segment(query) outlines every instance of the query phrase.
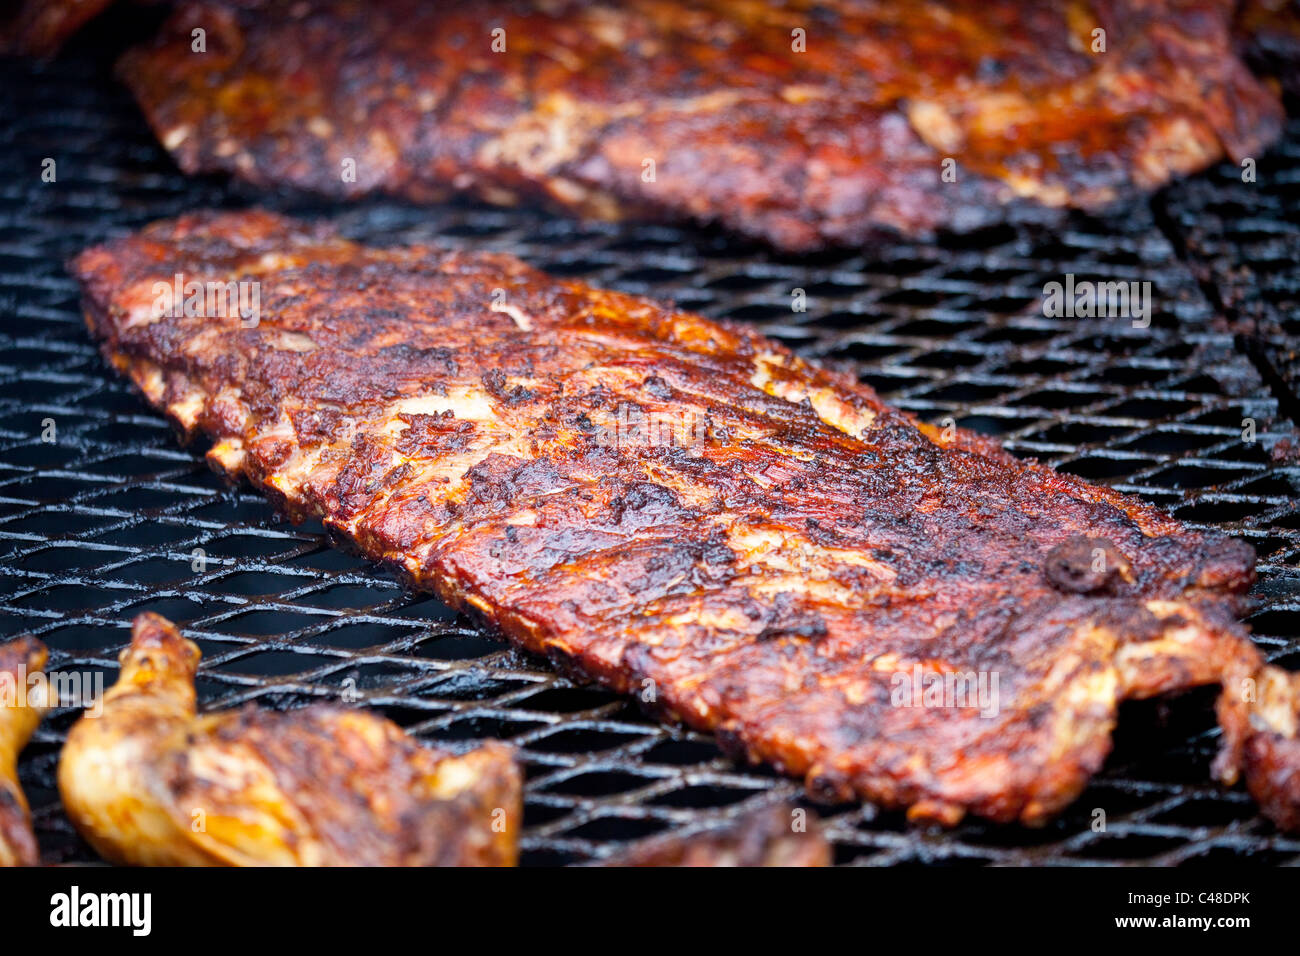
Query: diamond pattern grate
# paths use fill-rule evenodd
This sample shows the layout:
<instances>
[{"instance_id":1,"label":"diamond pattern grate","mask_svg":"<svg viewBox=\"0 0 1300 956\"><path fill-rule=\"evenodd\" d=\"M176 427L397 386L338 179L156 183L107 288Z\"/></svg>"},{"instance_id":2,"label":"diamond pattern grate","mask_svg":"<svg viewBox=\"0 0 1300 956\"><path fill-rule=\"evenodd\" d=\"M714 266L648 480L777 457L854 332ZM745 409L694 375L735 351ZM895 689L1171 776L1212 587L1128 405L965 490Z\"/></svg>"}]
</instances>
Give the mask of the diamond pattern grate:
<instances>
[{"instance_id":1,"label":"diamond pattern grate","mask_svg":"<svg viewBox=\"0 0 1300 956\"><path fill-rule=\"evenodd\" d=\"M182 178L156 144L126 94L106 77L106 42L44 67L0 61L7 96L0 112L0 637L30 631L49 643L58 670L102 671L110 684L131 616L148 608L173 618L202 646L201 702L214 709L253 701L278 708L354 697L425 739L461 748L494 736L519 746L528 770L524 863L570 863L607 855L627 838L694 828L800 792L796 783L725 760L708 736L659 726L615 695L570 683L429 598L404 593L387 573L328 548L319 527L285 525L248 489L226 489L101 362L80 321L77 290L62 264L83 246L197 206L243 206L253 195L219 180ZM423 239L513 252L549 271L669 299L710 316L749 320L806 355L853 370L902 408L1000 436L1013 451L1145 497L1193 525L1223 528L1255 545L1260 555L1256 636L1274 662L1300 668L1300 468L1286 443L1297 439L1283 358L1294 337L1296 183L1300 183L1300 124L1247 192L1230 165L1105 220L1077 217L1055 234L1008 226L928 245L905 244L791 260L713 234L642 225L582 225L536 213L456 203L419 210L388 201L329 208L299 196L255 197L288 212L335 216L352 236L386 243ZM1208 782L1216 735L1209 692L1125 706L1112 760L1072 808L1040 831L967 822L950 833L908 829L900 815L857 805L821 808L840 861L875 865L1105 862L1198 865L1248 858L1265 863L1300 862L1300 841L1277 834L1243 794ZM1149 330L1122 320L1045 319L1040 307L1044 282L1077 277L1153 281L1156 310ZM45 856L51 863L94 859L63 817L52 781L61 739L76 715L63 709L45 723L21 763ZM1246 296L1266 297L1274 325L1242 329ZM40 182L43 158L57 160L57 183ZM807 312L791 311L793 289L806 291ZM1106 810L1106 832L1091 830L1093 808ZM1255 421L1256 441L1242 442L1243 420ZM57 440L41 440L49 419Z\"/></svg>"}]
</instances>

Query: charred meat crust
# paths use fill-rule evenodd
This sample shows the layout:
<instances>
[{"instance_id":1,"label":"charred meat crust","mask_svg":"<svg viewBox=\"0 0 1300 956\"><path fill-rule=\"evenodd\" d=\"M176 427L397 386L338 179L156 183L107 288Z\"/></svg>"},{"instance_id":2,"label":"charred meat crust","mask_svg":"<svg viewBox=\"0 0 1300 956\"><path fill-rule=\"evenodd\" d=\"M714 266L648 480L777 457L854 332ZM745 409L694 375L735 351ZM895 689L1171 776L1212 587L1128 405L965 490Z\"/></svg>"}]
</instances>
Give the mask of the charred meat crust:
<instances>
[{"instance_id":1,"label":"charred meat crust","mask_svg":"<svg viewBox=\"0 0 1300 956\"><path fill-rule=\"evenodd\" d=\"M791 251L859 244L889 232L920 236L1069 207L1098 209L1228 157L1255 155L1281 131L1281 103L1238 61L1231 35L1232 3L1221 0L1100 0L1037 4L985 0L735 3L717 0L688 7L660 0L595 5L582 0L506 4L470 0L448 3L270 0L258 3L195 3L180 9L154 41L126 54L119 67L159 137L186 172L226 171L260 186L290 186L347 198L378 191L426 201L460 190L503 205L533 199L592 218L647 217L713 223ZM192 29L206 30L207 52L192 54ZM493 51L494 29L506 48Z\"/></svg>"},{"instance_id":2,"label":"charred meat crust","mask_svg":"<svg viewBox=\"0 0 1300 956\"><path fill-rule=\"evenodd\" d=\"M713 731L738 752L804 778L813 792L834 799L862 797L950 824L969 811L1002 821L1041 822L1074 798L1107 755L1118 702L1217 681L1228 688L1270 672L1237 620L1254 571L1250 547L1184 526L1137 500L1008 455L986 438L919 425L849 377L816 368L740 325L713 322L643 299L550 278L507 256L416 247L381 249L355 245L320 227L250 212L188 215L83 253L72 266L84 286L87 318L108 359L186 432L213 438L209 459L221 472L250 480L292 517L319 516L332 534L498 628L522 647L642 700L663 716ZM261 320L250 329L236 317L158 315L152 288L179 273L196 282L260 282ZM1232 780L1246 752L1229 746L1219 774ZM936 703L922 689L943 684Z\"/></svg>"}]
</instances>

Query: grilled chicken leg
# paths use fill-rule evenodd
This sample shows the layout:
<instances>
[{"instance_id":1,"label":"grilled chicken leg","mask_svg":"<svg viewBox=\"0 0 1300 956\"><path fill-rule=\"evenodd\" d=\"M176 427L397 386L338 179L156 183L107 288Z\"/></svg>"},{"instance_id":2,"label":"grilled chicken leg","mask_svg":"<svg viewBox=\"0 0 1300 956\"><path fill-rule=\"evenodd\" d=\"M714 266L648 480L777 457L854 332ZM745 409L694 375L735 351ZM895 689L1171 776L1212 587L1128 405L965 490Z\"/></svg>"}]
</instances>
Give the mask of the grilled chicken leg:
<instances>
[{"instance_id":1,"label":"grilled chicken leg","mask_svg":"<svg viewBox=\"0 0 1300 956\"><path fill-rule=\"evenodd\" d=\"M68 815L90 844L112 862L148 865L513 865L521 812L521 780L508 748L493 743L460 757L423 747L390 722L365 712L317 706L287 713L253 708L196 717L195 676L200 650L162 617L146 613L135 620L132 643L121 655L121 677L106 695L102 717L81 719L70 733L59 767L59 786Z\"/></svg>"},{"instance_id":2,"label":"grilled chicken leg","mask_svg":"<svg viewBox=\"0 0 1300 956\"><path fill-rule=\"evenodd\" d=\"M44 667L48 655L45 646L34 638L20 638L0 646L0 866L35 865L38 860L38 850L30 822L29 808L17 778L17 757L40 721L49 703L42 688L28 689L26 678Z\"/></svg>"}]
</instances>

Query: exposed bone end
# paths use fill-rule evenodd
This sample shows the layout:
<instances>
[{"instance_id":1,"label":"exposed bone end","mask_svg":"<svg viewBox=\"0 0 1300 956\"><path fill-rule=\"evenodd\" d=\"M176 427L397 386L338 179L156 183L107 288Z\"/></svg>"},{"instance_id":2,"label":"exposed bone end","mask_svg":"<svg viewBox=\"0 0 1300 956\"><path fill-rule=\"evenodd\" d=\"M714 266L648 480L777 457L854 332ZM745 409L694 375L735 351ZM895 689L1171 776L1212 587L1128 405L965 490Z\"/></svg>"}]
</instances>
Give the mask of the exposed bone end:
<instances>
[{"instance_id":1,"label":"exposed bone end","mask_svg":"<svg viewBox=\"0 0 1300 956\"><path fill-rule=\"evenodd\" d=\"M195 430L204 407L204 398L202 392L194 391L167 405L166 412L171 419L181 427L186 435L190 436Z\"/></svg>"},{"instance_id":2,"label":"exposed bone end","mask_svg":"<svg viewBox=\"0 0 1300 956\"><path fill-rule=\"evenodd\" d=\"M937 800L930 800L926 799L913 804L907 811L907 818L910 823L935 823L948 828L954 827L961 822L966 813L965 808L958 804Z\"/></svg>"},{"instance_id":3,"label":"exposed bone end","mask_svg":"<svg viewBox=\"0 0 1300 956\"><path fill-rule=\"evenodd\" d=\"M121 674L114 690L124 687L150 685L159 682L178 682L187 686L192 695L192 683L202 653L195 643L183 637L173 624L157 614L145 612L137 616L133 622L131 644L120 653Z\"/></svg>"},{"instance_id":4,"label":"exposed bone end","mask_svg":"<svg viewBox=\"0 0 1300 956\"><path fill-rule=\"evenodd\" d=\"M230 477L237 476L240 472L247 453L240 439L229 439L217 443L207 452L206 457L211 466L220 473Z\"/></svg>"}]
</instances>

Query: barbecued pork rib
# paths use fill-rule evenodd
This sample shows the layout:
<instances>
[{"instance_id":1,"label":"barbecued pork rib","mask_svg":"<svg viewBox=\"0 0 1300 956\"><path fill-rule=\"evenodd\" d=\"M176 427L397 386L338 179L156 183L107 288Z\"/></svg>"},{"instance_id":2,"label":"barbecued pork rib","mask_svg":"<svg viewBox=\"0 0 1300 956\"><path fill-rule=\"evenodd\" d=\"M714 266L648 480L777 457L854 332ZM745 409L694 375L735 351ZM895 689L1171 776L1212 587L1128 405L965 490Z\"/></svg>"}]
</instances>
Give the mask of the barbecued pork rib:
<instances>
[{"instance_id":1,"label":"barbecued pork rib","mask_svg":"<svg viewBox=\"0 0 1300 956\"><path fill-rule=\"evenodd\" d=\"M1229 0L1103 0L1026 4L1013 0L846 0L772 3L554 0L505 6L482 0L437 3L272 0L262 3L187 3L153 41L125 56L120 69L159 137L185 172L226 171L259 185L290 185L344 198L379 191L427 201L458 189L504 205L528 198L598 218L648 217L709 222L793 251L868 241L883 231L914 235L979 226L1017 209L1096 208L1229 157L1256 156L1280 131L1279 98L1246 70L1233 51ZM206 53L191 52L196 28L206 30Z\"/></svg>"},{"instance_id":2,"label":"barbecued pork rib","mask_svg":"<svg viewBox=\"0 0 1300 956\"><path fill-rule=\"evenodd\" d=\"M210 462L229 475L246 477L292 517L319 516L332 535L499 628L519 645L654 705L664 716L716 731L725 746L804 778L815 793L909 807L912 816L952 823L969 811L998 820L1042 821L1073 799L1107 754L1118 701L1216 682L1223 684L1226 740L1219 774L1268 773L1251 785L1275 820L1291 819L1300 796L1294 713L1249 694L1278 678L1236 622L1254 567L1249 546L1189 529L1137 500L1015 458L971 433L947 436L889 407L850 377L818 369L740 325L712 322L641 298L551 278L508 256L413 247L381 249L352 244L323 227L250 212L188 215L84 252L76 261L89 322L109 361L188 434L211 435ZM235 282L258 283L260 314L242 319L215 294L237 295ZM214 295L204 306L166 301L177 275Z\"/></svg>"},{"instance_id":3,"label":"barbecued pork rib","mask_svg":"<svg viewBox=\"0 0 1300 956\"><path fill-rule=\"evenodd\" d=\"M521 779L509 748L493 742L460 757L423 747L387 720L359 711L317 706L282 713L253 707L196 717L194 678L200 652L157 614L136 617L131 644L121 655L121 677L105 696L102 716L82 718L71 730L59 765L59 787L68 816L91 845L109 861L143 865L514 865L521 814Z\"/></svg>"},{"instance_id":4,"label":"barbecued pork rib","mask_svg":"<svg viewBox=\"0 0 1300 956\"><path fill-rule=\"evenodd\" d=\"M27 636L0 645L0 867L37 864L39 856L37 844L31 826L29 807L17 777L17 758L37 726L49 704L42 686L28 681L29 677L42 670L47 658L46 647L39 641Z\"/></svg>"}]
</instances>

